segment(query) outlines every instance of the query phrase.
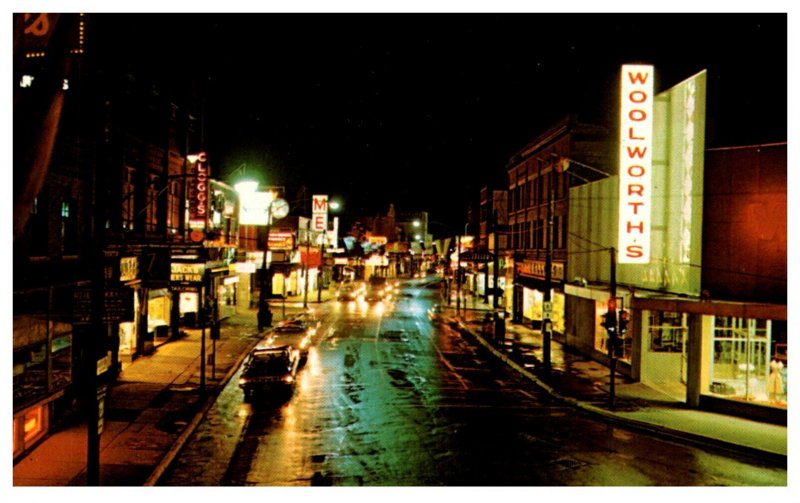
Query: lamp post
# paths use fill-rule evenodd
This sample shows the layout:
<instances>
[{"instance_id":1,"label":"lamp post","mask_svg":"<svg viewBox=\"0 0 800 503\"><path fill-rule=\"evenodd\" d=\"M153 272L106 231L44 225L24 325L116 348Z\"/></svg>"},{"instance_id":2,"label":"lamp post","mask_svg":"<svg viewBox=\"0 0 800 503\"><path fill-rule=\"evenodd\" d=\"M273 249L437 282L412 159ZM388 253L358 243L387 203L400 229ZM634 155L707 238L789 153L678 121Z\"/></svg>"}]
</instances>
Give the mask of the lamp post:
<instances>
[{"instance_id":1,"label":"lamp post","mask_svg":"<svg viewBox=\"0 0 800 503\"><path fill-rule=\"evenodd\" d=\"M318 296L317 300L320 304L322 301L322 278L324 277L325 265L325 254L326 240L324 236L323 237L320 248L320 263L319 272L317 280L317 290ZM337 246L338 236L338 217L333 217L333 243L331 243L331 247L335 248ZM329 209L337 211L341 208L341 204L338 201L332 200L329 203ZM332 274L332 270L329 276L329 281Z\"/></svg>"},{"instance_id":2,"label":"lamp post","mask_svg":"<svg viewBox=\"0 0 800 503\"><path fill-rule=\"evenodd\" d=\"M269 252L269 242L271 226L274 219L280 219L286 216L289 210L288 203L277 195L283 192L283 187L267 187L266 193L255 193L259 182L251 181L243 181L235 184L236 191L241 194L243 199L248 198L253 206L259 210L258 217L249 223L255 225L266 225L265 240L262 261L262 273L260 284L257 318L259 331L271 326L272 316L268 300L268 290L271 283L269 276L269 265L267 259ZM267 197L266 209L262 205L265 201L260 197L256 199L256 195ZM261 210L264 208L266 215L266 221L262 220ZM254 217L250 214L253 210L247 212L249 219Z\"/></svg>"},{"instance_id":3,"label":"lamp post","mask_svg":"<svg viewBox=\"0 0 800 503\"><path fill-rule=\"evenodd\" d=\"M303 307L305 310L308 306L308 285L309 281L308 276L308 262L310 250L310 227L311 221L309 220L306 227L306 251L305 258L303 262L304 276L304 294Z\"/></svg>"},{"instance_id":4,"label":"lamp post","mask_svg":"<svg viewBox=\"0 0 800 503\"><path fill-rule=\"evenodd\" d=\"M447 251L444 251L443 255L446 255L449 259L452 255L448 253L451 245L455 242L455 247L456 253L459 253L460 247L460 238L458 232L449 224L434 220L427 220L425 224L435 224L441 226L444 230L445 234L444 235L453 240L448 244ZM454 280L458 281L458 266L454 274L450 260L445 265L444 276L445 281L444 296L449 307L452 301L450 293L453 287L452 282ZM423 230L423 234L427 237L427 226ZM416 220L413 226L417 227L418 220ZM447 275L452 274L452 279ZM453 235L453 238L448 237Z\"/></svg>"},{"instance_id":5,"label":"lamp post","mask_svg":"<svg viewBox=\"0 0 800 503\"><path fill-rule=\"evenodd\" d=\"M553 245L552 241L553 227L554 187L554 178L555 170L551 169L548 186L548 199L546 215L547 222L546 237L545 282L545 289L543 299L542 333L543 339L542 347L543 355L543 369L545 373L549 374L551 369L551 353L552 323L551 319L552 311L552 301L551 297L552 281L552 259Z\"/></svg>"},{"instance_id":6,"label":"lamp post","mask_svg":"<svg viewBox=\"0 0 800 503\"><path fill-rule=\"evenodd\" d=\"M546 217L547 221L546 238L545 288L543 299L542 334L543 338L542 348L543 352L543 371L549 374L551 369L552 309L552 301L551 297L552 283L553 226L554 200L554 181L556 172L568 174L585 182L589 182L589 180L571 172L567 172L571 163L578 165L603 176L608 176L608 174L598 169L562 155L551 153L551 168L548 183L548 199ZM612 268L612 276L615 275Z\"/></svg>"},{"instance_id":7,"label":"lamp post","mask_svg":"<svg viewBox=\"0 0 800 503\"><path fill-rule=\"evenodd\" d=\"M270 310L267 295L268 281L267 257L269 253L269 242L274 196L268 204L267 213L267 223L263 257L262 258L262 272L260 286L258 312L257 316L258 322L258 330L261 331L265 328L271 326L272 318L272 314Z\"/></svg>"}]
</instances>

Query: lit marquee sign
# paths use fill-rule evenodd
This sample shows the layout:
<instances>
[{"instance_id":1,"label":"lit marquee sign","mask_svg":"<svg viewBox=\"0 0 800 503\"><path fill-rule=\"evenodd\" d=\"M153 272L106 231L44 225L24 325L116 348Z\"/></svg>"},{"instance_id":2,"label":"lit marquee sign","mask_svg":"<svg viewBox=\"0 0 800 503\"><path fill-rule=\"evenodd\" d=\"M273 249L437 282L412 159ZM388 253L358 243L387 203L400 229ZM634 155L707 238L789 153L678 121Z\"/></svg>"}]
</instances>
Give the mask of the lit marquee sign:
<instances>
[{"instance_id":1,"label":"lit marquee sign","mask_svg":"<svg viewBox=\"0 0 800 503\"><path fill-rule=\"evenodd\" d=\"M268 224L269 206L273 199L273 194L270 192L256 192L240 194L240 206L239 223L242 225L254 225L265 226Z\"/></svg>"},{"instance_id":2,"label":"lit marquee sign","mask_svg":"<svg viewBox=\"0 0 800 503\"><path fill-rule=\"evenodd\" d=\"M650 262L650 241L652 185L653 103L653 90L654 68L649 65L623 65L621 83L621 110L619 188L619 263L645 264Z\"/></svg>"}]
</instances>

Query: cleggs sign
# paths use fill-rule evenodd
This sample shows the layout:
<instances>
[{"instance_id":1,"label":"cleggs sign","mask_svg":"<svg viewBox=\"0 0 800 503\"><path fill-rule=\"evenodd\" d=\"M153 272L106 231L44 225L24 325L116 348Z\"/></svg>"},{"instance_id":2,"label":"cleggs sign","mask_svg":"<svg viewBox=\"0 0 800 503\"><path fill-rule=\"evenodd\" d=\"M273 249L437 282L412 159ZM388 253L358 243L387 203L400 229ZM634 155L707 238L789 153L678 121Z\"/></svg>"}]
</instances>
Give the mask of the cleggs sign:
<instances>
[{"instance_id":1,"label":"cleggs sign","mask_svg":"<svg viewBox=\"0 0 800 503\"><path fill-rule=\"evenodd\" d=\"M209 168L206 153L202 152L194 156L189 156L189 161L194 163L191 167L191 176L189 180L189 188L188 192L189 204L189 223L190 227L204 229L208 218L208 194Z\"/></svg>"}]
</instances>

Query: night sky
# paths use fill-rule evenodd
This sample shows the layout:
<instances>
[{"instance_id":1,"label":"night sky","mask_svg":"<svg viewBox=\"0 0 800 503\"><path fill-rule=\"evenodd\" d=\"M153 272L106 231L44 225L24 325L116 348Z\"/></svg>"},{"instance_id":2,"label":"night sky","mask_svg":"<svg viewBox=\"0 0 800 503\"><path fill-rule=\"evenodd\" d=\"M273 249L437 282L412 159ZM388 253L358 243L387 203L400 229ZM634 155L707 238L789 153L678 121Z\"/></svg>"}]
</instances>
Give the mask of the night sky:
<instances>
[{"instance_id":1,"label":"night sky","mask_svg":"<svg viewBox=\"0 0 800 503\"><path fill-rule=\"evenodd\" d=\"M707 147L787 141L787 14L344 14L141 14L125 17L127 47L142 56L155 51L154 65L163 65L165 72L190 71L208 75L204 137L214 170L223 180L244 163L249 177L293 191L304 184L311 193L327 193L342 200L349 214L384 215L392 202L398 210L427 210L431 219L453 224L464 221L468 204L477 200L479 189L492 183L503 184L507 160L542 131L571 112L588 121L615 125L618 69L623 62L655 64L658 93L704 69L708 70Z\"/></svg>"}]
</instances>

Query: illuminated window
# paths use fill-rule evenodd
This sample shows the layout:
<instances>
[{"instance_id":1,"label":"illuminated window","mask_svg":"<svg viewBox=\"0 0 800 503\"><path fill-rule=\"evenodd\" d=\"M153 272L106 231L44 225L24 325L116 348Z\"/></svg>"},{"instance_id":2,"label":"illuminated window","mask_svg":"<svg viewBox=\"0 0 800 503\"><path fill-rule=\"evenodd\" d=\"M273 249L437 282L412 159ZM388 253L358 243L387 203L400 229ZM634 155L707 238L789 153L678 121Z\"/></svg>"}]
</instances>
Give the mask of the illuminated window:
<instances>
[{"instance_id":1,"label":"illuminated window","mask_svg":"<svg viewBox=\"0 0 800 503\"><path fill-rule=\"evenodd\" d=\"M712 394L721 395L727 398L752 402L780 407L787 407L787 388L786 371L788 364L785 349L781 353L772 343L773 322L769 320L726 317L714 317L714 327L711 383L709 390Z\"/></svg>"},{"instance_id":2,"label":"illuminated window","mask_svg":"<svg viewBox=\"0 0 800 503\"><path fill-rule=\"evenodd\" d=\"M42 420L42 407L37 407L25 413L23 421L24 442L29 442L42 432L43 427Z\"/></svg>"},{"instance_id":3,"label":"illuminated window","mask_svg":"<svg viewBox=\"0 0 800 503\"><path fill-rule=\"evenodd\" d=\"M687 313L651 311L649 315L650 350L656 352L665 352L682 353L685 342L688 329L687 324Z\"/></svg>"}]
</instances>

